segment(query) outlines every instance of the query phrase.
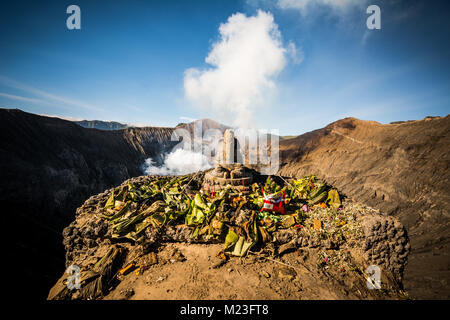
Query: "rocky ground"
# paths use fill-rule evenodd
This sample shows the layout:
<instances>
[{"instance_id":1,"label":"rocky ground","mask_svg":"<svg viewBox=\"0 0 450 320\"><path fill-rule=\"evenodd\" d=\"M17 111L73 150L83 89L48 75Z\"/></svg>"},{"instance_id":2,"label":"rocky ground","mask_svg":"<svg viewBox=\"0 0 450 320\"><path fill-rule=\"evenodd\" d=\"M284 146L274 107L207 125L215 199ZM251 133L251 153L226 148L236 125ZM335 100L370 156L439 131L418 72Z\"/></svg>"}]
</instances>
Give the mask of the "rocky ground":
<instances>
[{"instance_id":1,"label":"rocky ground","mask_svg":"<svg viewBox=\"0 0 450 320\"><path fill-rule=\"evenodd\" d=\"M265 299L291 299L295 300L304 299L401 299L406 297L399 288L394 286L383 291L373 290L368 290L365 284L366 279L348 271L332 270L317 267L321 262L318 258L319 249L303 249L286 253L273 261L261 256L251 254L244 258L233 258L224 264L218 265L216 254L223 246L219 244L201 244L167 243L159 248L157 264L153 265L142 275L128 274L104 299L109 300L114 299L184 299L188 300L217 299L231 300L240 299L260 300ZM178 251L186 258L181 261L171 259L171 254ZM389 280L382 279L383 284L389 283Z\"/></svg>"},{"instance_id":2,"label":"rocky ground","mask_svg":"<svg viewBox=\"0 0 450 320\"><path fill-rule=\"evenodd\" d=\"M302 229L282 227L272 233L271 241L255 248L243 257L221 256L223 244L214 239L193 239L191 235L194 229L182 224L167 227L159 235L146 231L146 240L140 243L112 237L111 225L102 217L106 203L115 189L110 189L87 200L77 211L77 218L63 232L66 251L66 267L74 264L81 267L83 284L91 288L84 290L67 290L64 280L69 276L65 273L50 291L49 299L289 299L403 299L408 297L402 286L402 275L410 248L408 237L401 223L394 218L381 215L375 210L348 199L342 204L348 227L346 240L338 245L320 237L322 231L315 230L311 224L318 218L323 219L323 230L328 225L328 209L312 210ZM375 264L381 268L381 290L368 290L366 268ZM136 186L151 181L155 177L138 177L122 183L123 188L130 182ZM111 267L97 267L104 256L109 257L112 250L118 253L111 260ZM122 275L119 271L133 261L138 268ZM92 285L89 278L98 276L99 281Z\"/></svg>"}]
</instances>

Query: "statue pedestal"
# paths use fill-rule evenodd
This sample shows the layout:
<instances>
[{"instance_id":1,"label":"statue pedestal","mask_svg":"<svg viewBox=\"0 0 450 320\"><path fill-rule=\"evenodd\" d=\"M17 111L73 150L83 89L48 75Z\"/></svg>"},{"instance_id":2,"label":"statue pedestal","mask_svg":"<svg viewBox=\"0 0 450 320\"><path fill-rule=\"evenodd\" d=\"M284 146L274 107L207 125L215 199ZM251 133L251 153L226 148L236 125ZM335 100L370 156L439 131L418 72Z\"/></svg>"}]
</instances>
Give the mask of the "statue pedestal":
<instances>
[{"instance_id":1,"label":"statue pedestal","mask_svg":"<svg viewBox=\"0 0 450 320\"><path fill-rule=\"evenodd\" d=\"M241 164L237 163L238 164L220 165L216 165L213 170L205 174L204 182L202 187L205 192L217 191L229 186L244 193L248 193L251 185L253 181L253 176L251 172L246 167Z\"/></svg>"}]
</instances>

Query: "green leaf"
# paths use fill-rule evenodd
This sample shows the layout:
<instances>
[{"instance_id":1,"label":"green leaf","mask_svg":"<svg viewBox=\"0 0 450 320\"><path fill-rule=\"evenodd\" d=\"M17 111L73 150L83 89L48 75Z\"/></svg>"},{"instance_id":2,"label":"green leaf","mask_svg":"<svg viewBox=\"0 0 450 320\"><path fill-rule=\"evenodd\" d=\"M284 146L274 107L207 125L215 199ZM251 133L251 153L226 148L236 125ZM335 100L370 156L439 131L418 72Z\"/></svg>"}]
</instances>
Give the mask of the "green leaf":
<instances>
[{"instance_id":1,"label":"green leaf","mask_svg":"<svg viewBox=\"0 0 450 320\"><path fill-rule=\"evenodd\" d=\"M326 202L329 206L334 208L336 209L340 207L341 205L341 201L337 190L335 189L331 189L328 193L328 198L327 196Z\"/></svg>"},{"instance_id":2,"label":"green leaf","mask_svg":"<svg viewBox=\"0 0 450 320\"><path fill-rule=\"evenodd\" d=\"M238 241L239 237L230 227L226 236L224 246L224 250L229 249L227 248L231 247Z\"/></svg>"},{"instance_id":3,"label":"green leaf","mask_svg":"<svg viewBox=\"0 0 450 320\"><path fill-rule=\"evenodd\" d=\"M113 191L111 195L108 199L105 205L105 208L113 208L115 204L114 192Z\"/></svg>"}]
</instances>

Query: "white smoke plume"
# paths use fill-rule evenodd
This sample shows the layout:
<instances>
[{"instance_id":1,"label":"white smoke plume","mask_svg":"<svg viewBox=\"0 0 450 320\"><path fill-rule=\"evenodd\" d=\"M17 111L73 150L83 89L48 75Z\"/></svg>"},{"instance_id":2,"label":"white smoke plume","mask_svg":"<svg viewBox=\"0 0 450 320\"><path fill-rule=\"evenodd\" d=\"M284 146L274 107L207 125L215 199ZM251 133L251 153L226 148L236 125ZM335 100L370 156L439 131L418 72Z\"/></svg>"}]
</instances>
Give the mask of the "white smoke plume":
<instances>
[{"instance_id":1,"label":"white smoke plume","mask_svg":"<svg viewBox=\"0 0 450 320\"><path fill-rule=\"evenodd\" d=\"M211 160L200 152L195 152L188 150L180 148L167 154L165 160L161 166L157 166L153 159L149 158L145 160L144 166L144 170L145 174L150 175L181 175L196 172L200 170L206 170L212 167L214 165L209 161Z\"/></svg>"},{"instance_id":2,"label":"white smoke plume","mask_svg":"<svg viewBox=\"0 0 450 320\"><path fill-rule=\"evenodd\" d=\"M194 105L213 112L215 117L223 122L230 123L239 127L249 127L253 124L255 111L274 93L276 86L274 79L284 68L287 62L287 49L283 47L281 35L271 13L259 10L255 16L247 16L241 13L234 14L228 18L227 22L220 25L219 29L220 39L214 43L211 50L204 61L213 67L203 70L192 68L185 71L184 83L185 97Z\"/></svg>"}]
</instances>

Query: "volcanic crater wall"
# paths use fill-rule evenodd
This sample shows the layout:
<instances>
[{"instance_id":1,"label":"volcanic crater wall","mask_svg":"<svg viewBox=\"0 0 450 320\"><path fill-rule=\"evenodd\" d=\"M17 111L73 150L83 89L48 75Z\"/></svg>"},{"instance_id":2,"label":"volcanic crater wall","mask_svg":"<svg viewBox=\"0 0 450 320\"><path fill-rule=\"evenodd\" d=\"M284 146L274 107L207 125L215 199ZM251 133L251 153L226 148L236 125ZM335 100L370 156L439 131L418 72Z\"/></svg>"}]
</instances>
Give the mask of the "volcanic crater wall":
<instances>
[{"instance_id":1,"label":"volcanic crater wall","mask_svg":"<svg viewBox=\"0 0 450 320\"><path fill-rule=\"evenodd\" d=\"M70 121L35 115L18 110L0 109L0 203L6 219L4 223L18 234L11 243L12 260L19 266L17 271L24 275L19 279L24 283L14 284L13 288L19 289L34 282L34 289L20 292L21 296L27 295L44 299L64 264L64 253L61 232L74 218L76 209L90 196L121 183L127 179L142 174L141 166L145 158L157 156L172 146L170 139L173 128L128 128L123 130L107 131L83 128ZM44 261L30 268L29 264L34 261Z\"/></svg>"},{"instance_id":2,"label":"volcanic crater wall","mask_svg":"<svg viewBox=\"0 0 450 320\"><path fill-rule=\"evenodd\" d=\"M450 286L449 255L450 240L449 236L450 218L449 210L450 202L450 170L450 116L442 117L428 117L423 120L402 122L384 125L373 121L363 121L353 118L347 118L333 123L322 129L310 132L297 137L280 141L281 163L280 175L297 177L314 173L336 187L348 196L380 210L385 214L397 217L406 228L411 242L411 253L409 257L404 280L405 288L413 298L450 299Z\"/></svg>"}]
</instances>

